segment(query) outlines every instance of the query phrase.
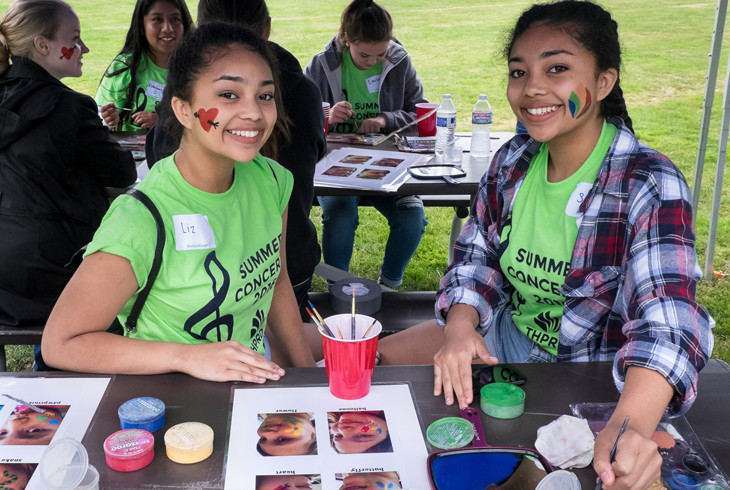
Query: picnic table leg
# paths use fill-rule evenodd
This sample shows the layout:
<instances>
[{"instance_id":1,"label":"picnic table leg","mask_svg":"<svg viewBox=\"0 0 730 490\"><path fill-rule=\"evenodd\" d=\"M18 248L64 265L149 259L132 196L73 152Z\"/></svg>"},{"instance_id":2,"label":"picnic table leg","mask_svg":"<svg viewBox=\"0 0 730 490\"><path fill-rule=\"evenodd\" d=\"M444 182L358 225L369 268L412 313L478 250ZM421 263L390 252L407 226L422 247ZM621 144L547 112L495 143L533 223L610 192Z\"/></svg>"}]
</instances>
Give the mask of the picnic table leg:
<instances>
[{"instance_id":1,"label":"picnic table leg","mask_svg":"<svg viewBox=\"0 0 730 490\"><path fill-rule=\"evenodd\" d=\"M463 220L469 216L469 208L466 206L455 206L450 235L448 254L448 264L451 264L453 260L453 253L456 240L461 231L463 224Z\"/></svg>"}]
</instances>

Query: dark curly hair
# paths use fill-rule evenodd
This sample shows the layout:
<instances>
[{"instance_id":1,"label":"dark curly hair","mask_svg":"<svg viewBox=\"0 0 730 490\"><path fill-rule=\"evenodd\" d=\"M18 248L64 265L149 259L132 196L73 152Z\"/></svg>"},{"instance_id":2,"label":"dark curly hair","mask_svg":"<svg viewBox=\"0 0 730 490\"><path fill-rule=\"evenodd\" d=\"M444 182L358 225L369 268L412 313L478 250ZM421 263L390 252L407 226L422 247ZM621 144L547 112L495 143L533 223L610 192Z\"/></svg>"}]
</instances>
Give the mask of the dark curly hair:
<instances>
[{"instance_id":1,"label":"dark curly hair","mask_svg":"<svg viewBox=\"0 0 730 490\"><path fill-rule=\"evenodd\" d=\"M627 127L633 132L633 125L628 113L620 83L621 50L618 33L618 24L604 8L589 1L565 0L560 2L545 4L535 4L521 14L504 49L503 55L508 59L515 43L530 27L537 23L561 29L572 37L594 56L598 70L603 71L612 68L616 70L618 75L613 89L601 103L601 113L603 117L616 116L622 118Z\"/></svg>"},{"instance_id":2,"label":"dark curly hair","mask_svg":"<svg viewBox=\"0 0 730 490\"><path fill-rule=\"evenodd\" d=\"M233 49L245 49L261 56L271 69L275 87L274 96L278 116L274 129L261 150L261 154L275 159L278 137L288 137L289 133L286 123L276 69L276 60L263 39L253 31L241 25L223 22L213 22L200 26L187 36L173 53L170 60L166 87L161 105L170 108L172 98L177 97L188 102L192 101L192 92L194 84L209 68L212 64ZM165 118L165 129L177 142L182 138L183 128L175 116Z\"/></svg>"}]
</instances>

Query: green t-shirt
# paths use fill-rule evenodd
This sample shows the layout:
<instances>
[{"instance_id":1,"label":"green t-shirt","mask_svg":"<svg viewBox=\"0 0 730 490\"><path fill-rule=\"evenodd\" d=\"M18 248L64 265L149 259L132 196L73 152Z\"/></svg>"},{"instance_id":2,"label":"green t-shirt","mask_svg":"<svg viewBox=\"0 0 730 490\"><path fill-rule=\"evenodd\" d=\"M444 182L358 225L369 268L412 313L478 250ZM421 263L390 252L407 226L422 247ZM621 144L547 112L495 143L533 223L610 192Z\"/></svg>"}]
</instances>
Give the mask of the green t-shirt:
<instances>
[{"instance_id":1,"label":"green t-shirt","mask_svg":"<svg viewBox=\"0 0 730 490\"><path fill-rule=\"evenodd\" d=\"M505 251L500 259L500 266L515 289L512 296L512 318L518 329L553 355L557 354L559 331L563 311L564 297L559 291L570 269L570 263L578 228L576 220L578 208L593 185L603 160L617 133L616 127L604 121L602 132L594 150L584 164L571 176L559 182L547 181L548 153L547 145L543 144L532 160L524 180L515 198L512 217L512 228L506 227L502 235L502 242L508 241Z\"/></svg>"},{"instance_id":2,"label":"green t-shirt","mask_svg":"<svg viewBox=\"0 0 730 490\"><path fill-rule=\"evenodd\" d=\"M343 100L350 102L355 113L354 117L336 126L336 131L340 133L356 133L363 121L377 116L379 112L379 96L382 68L382 61L377 62L367 70L359 70L352 61L349 50L345 50L343 54L342 77Z\"/></svg>"},{"instance_id":3,"label":"green t-shirt","mask_svg":"<svg viewBox=\"0 0 730 490\"><path fill-rule=\"evenodd\" d=\"M234 180L230 190L220 194L207 193L191 186L182 177L174 163L173 155L158 162L136 187L146 193L159 209L166 229L166 240L160 272L139 317L137 329L130 337L149 340L170 341L190 344L234 339L262 354L264 332L275 285L281 268L279 248L282 230L282 214L287 206L293 183L292 174L277 163L258 155L252 162L236 162ZM127 258L131 263L141 289L145 285L152 263L156 241L156 229L153 217L144 205L130 196L122 195L113 202L87 250L86 255L100 250ZM119 320L123 325L137 296L136 292L120 311Z\"/></svg>"},{"instance_id":4,"label":"green t-shirt","mask_svg":"<svg viewBox=\"0 0 730 490\"><path fill-rule=\"evenodd\" d=\"M128 65L131 55L119 55L110 65L101 80L95 99L98 105L103 106L113 101L118 110L125 108L131 110L120 114L124 122L119 130L126 131L136 131L143 128L133 123L129 116L140 111L155 112L157 103L161 101L166 82L168 70L154 64L146 54L142 56L137 70L135 96L133 101L128 101L127 89L131 82L131 75ZM113 76L106 76L117 73Z\"/></svg>"}]
</instances>

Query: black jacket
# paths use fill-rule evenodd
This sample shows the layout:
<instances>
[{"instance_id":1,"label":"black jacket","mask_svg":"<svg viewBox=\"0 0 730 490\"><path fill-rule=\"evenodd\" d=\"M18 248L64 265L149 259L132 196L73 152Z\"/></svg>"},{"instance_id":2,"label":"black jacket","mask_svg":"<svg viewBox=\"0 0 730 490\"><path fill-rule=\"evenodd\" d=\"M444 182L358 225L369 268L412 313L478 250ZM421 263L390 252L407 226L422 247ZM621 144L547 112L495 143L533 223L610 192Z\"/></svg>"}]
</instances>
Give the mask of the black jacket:
<instances>
[{"instance_id":1,"label":"black jacket","mask_svg":"<svg viewBox=\"0 0 730 490\"><path fill-rule=\"evenodd\" d=\"M312 276L315 266L319 263L321 254L316 230L309 217L314 197L313 179L316 163L326 154L326 143L323 130L324 120L321 104L322 100L320 92L315 83L305 76L297 59L290 52L270 41L269 46L278 62L278 68L284 108L290 122L291 139L288 143L279 141L277 161L294 175L294 184L288 210L287 239L286 246L288 274L293 285L299 284ZM169 155L179 148L179 143L163 131L163 119L174 116L168 107L158 107L159 122L147 136L146 154L149 165Z\"/></svg>"},{"instance_id":2,"label":"black jacket","mask_svg":"<svg viewBox=\"0 0 730 490\"><path fill-rule=\"evenodd\" d=\"M136 168L131 154L110 138L108 129L103 126L92 98L71 90L33 61L22 57L14 57L11 65L0 77L0 323L14 325L44 322L74 270L65 267L79 249L90 241L109 205L104 186L121 187L130 185L136 180Z\"/></svg>"}]
</instances>

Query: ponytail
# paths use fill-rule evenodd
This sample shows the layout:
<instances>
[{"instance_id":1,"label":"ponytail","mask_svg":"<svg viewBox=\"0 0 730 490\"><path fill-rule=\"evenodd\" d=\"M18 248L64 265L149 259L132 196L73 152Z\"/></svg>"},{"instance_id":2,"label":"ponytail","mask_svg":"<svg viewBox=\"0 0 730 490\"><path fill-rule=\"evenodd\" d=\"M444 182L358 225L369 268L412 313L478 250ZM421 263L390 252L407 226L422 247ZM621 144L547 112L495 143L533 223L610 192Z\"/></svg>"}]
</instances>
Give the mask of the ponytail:
<instances>
[{"instance_id":1,"label":"ponytail","mask_svg":"<svg viewBox=\"0 0 730 490\"><path fill-rule=\"evenodd\" d=\"M612 90L606 98L602 102L601 108L603 117L606 118L613 116L620 117L631 132L634 133L632 120L629 115L618 77Z\"/></svg>"}]
</instances>

